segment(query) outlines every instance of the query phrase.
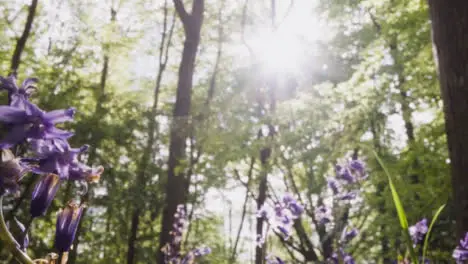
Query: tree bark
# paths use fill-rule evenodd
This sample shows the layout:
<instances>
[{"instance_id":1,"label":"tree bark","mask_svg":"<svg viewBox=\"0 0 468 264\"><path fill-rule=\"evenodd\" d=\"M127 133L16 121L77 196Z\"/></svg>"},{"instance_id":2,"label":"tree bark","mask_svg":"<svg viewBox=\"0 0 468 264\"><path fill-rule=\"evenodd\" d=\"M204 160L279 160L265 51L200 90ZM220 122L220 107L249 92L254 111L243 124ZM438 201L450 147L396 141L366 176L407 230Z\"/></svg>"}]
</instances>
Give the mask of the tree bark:
<instances>
[{"instance_id":1,"label":"tree bark","mask_svg":"<svg viewBox=\"0 0 468 264\"><path fill-rule=\"evenodd\" d=\"M185 187L186 185L186 176L183 170L183 162L185 158L186 139L188 138L190 131L189 125L190 125L189 119L191 108L191 100L195 62L197 52L199 43L204 10L204 0L193 0L192 9L191 13L187 12L181 0L173 0L178 14L183 24L185 34L185 38L181 61L179 67L176 100L173 110L173 120L171 125L169 151L168 170L166 189L165 207L163 211L162 226L159 241L159 247L160 249L170 242L171 237L170 234L172 227L177 205L185 203L187 195ZM164 264L164 255L162 251L158 249L157 256L158 263Z\"/></svg>"},{"instance_id":2,"label":"tree bark","mask_svg":"<svg viewBox=\"0 0 468 264\"><path fill-rule=\"evenodd\" d=\"M438 63L440 85L444 106L445 122L449 153L451 164L451 176L453 192L453 198L456 215L457 236L462 237L468 230L468 141L468 64L468 1L464 0L454 0L450 1L438 0L428 0L432 23L433 43L435 45L436 59Z\"/></svg>"},{"instance_id":3,"label":"tree bark","mask_svg":"<svg viewBox=\"0 0 468 264\"><path fill-rule=\"evenodd\" d=\"M10 75L12 74L16 75L21 61L21 56L23 52L28 38L30 34L35 15L36 10L37 8L38 0L32 0L31 5L29 6L27 19L26 22L23 32L19 39L17 41L13 55L11 61L10 71Z\"/></svg>"}]
</instances>

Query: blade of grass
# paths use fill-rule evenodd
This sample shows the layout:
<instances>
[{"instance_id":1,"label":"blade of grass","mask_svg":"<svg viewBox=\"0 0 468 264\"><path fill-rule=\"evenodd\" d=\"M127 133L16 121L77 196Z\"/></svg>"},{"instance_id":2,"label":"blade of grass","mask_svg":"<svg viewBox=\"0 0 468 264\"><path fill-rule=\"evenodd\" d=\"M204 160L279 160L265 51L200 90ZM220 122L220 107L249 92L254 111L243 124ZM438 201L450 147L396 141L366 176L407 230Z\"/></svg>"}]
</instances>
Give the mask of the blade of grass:
<instances>
[{"instance_id":1,"label":"blade of grass","mask_svg":"<svg viewBox=\"0 0 468 264\"><path fill-rule=\"evenodd\" d=\"M392 196L393 201L395 206L400 223L400 225L404 232L406 237L407 244L410 254L413 263L415 264L419 263L417 258L413 247L411 238L409 232L409 227L406 214L403 206L395 187L389 172L383 162L375 151L373 149L373 153L377 160L379 164L382 168L387 176Z\"/></svg>"},{"instance_id":2,"label":"blade of grass","mask_svg":"<svg viewBox=\"0 0 468 264\"><path fill-rule=\"evenodd\" d=\"M445 204L439 207L439 208L434 215L429 227L424 241L423 250L422 263L424 263L426 254L428 247L429 237L431 233L433 226L438 218L445 207L446 206Z\"/></svg>"}]
</instances>

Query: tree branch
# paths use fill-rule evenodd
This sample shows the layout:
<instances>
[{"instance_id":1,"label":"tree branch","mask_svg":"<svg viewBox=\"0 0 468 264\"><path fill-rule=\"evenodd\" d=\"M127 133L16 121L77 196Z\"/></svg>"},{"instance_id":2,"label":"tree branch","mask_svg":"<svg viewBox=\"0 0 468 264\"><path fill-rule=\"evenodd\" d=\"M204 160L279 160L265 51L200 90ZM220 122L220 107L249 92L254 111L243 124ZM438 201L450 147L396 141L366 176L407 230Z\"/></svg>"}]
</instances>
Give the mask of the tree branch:
<instances>
[{"instance_id":1,"label":"tree branch","mask_svg":"<svg viewBox=\"0 0 468 264\"><path fill-rule=\"evenodd\" d=\"M187 24L189 19L190 19L190 15L186 10L182 1L183 0L173 0L174 5L177 12L185 28L185 24ZM195 5L195 0L194 3Z\"/></svg>"}]
</instances>

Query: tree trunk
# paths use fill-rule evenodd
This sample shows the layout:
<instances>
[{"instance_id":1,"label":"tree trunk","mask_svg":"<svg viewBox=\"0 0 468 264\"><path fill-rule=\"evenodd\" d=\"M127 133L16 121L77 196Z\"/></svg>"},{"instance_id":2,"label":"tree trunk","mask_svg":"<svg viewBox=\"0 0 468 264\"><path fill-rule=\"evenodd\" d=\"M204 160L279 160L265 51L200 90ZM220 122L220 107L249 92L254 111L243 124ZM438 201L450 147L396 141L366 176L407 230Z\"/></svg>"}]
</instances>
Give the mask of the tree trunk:
<instances>
[{"instance_id":1,"label":"tree trunk","mask_svg":"<svg viewBox=\"0 0 468 264\"><path fill-rule=\"evenodd\" d=\"M18 40L17 41L14 52L12 57L10 69L10 75L12 74L16 75L21 61L21 56L23 52L28 38L31 31L32 26L38 2L38 0L32 0L31 4L29 7L28 14L25 26L22 34Z\"/></svg>"},{"instance_id":2,"label":"tree trunk","mask_svg":"<svg viewBox=\"0 0 468 264\"><path fill-rule=\"evenodd\" d=\"M450 1L438 0L429 0L430 13L432 22L433 40L435 48L439 71L439 79L444 107L446 130L451 166L451 173L454 205L456 214L457 234L460 238L468 229L468 137L468 64L468 1L464 0L454 0Z\"/></svg>"},{"instance_id":3,"label":"tree trunk","mask_svg":"<svg viewBox=\"0 0 468 264\"><path fill-rule=\"evenodd\" d=\"M159 241L159 245L160 249L170 242L171 238L170 234L172 227L177 205L185 203L187 195L186 190L186 177L183 171L183 161L185 157L186 140L190 132L189 124L191 105L191 99L195 61L199 43L204 9L204 0L193 0L192 10L191 14L187 13L182 0L173 0L178 14L184 26L185 36L183 51L178 74L178 82L176 96L176 101L173 110L173 120L171 125L169 151L168 170L166 189L166 205L163 211L162 226ZM159 249L157 259L160 264L164 264L164 253Z\"/></svg>"}]
</instances>

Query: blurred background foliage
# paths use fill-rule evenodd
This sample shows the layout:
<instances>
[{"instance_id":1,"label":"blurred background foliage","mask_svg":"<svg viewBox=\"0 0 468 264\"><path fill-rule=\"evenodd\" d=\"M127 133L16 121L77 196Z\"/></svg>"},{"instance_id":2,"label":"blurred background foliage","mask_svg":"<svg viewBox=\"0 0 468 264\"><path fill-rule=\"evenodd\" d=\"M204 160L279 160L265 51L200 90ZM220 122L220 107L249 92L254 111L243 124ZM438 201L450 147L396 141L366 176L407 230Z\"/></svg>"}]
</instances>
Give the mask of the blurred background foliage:
<instances>
[{"instance_id":1,"label":"blurred background foliage","mask_svg":"<svg viewBox=\"0 0 468 264\"><path fill-rule=\"evenodd\" d=\"M364 207L353 214L352 222L362 228L359 237L353 243L353 254L358 263L381 263L395 258L404 248L398 223L384 174L369 150L374 149L389 167L405 206L410 224L424 217L430 218L441 204L450 204L436 225L431 240L429 257L437 263L447 263L456 240L453 231L453 212L449 201L451 192L445 132L435 65L433 61L427 3L419 0L378 0L276 1L276 33L268 38L271 7L270 1L207 0L193 87L192 117L203 115L204 119L195 119L187 154L191 176L188 203L191 222L183 246L187 249L204 244L214 251L199 263L249 263L253 261L255 245L255 195L262 170L258 155L266 139L256 137L266 119L273 120L278 132L274 138L270 161L269 196L279 195L286 190L300 196L312 210L326 184L325 177L333 175L332 164L356 150L368 165L370 183L365 186ZM78 1L66 0L39 1L31 31L26 43L18 72L19 80L30 76L39 77L39 88L32 100L45 109L77 107L76 121L66 126L77 133L71 140L72 145L91 144L91 151L83 158L93 165L101 164L106 168L100 182L88 188L89 208L81 228L77 256L71 263L126 263L132 208L136 202L143 208L136 243L136 263L155 263L164 197L168 154L169 132L177 82L177 71L184 38L182 26L170 1L165 15L163 0ZM0 74L9 74L12 55L18 38L24 29L30 1L0 0ZM48 215L33 223L30 254L39 258L52 250L55 212L85 187L71 183L61 189ZM158 72L162 34L166 29L166 37L173 22L174 32L168 45L168 61L161 80L156 111L151 110ZM140 161L145 150L151 118L156 121L155 137L143 186L135 186ZM276 111L270 115L259 114L261 101L268 100L262 90L273 77L276 81ZM273 238L268 245L268 251L284 257L292 263L303 263L302 255L293 253L295 261L282 242ZM25 197L16 214L21 221L27 215L32 179L31 175L22 182ZM303 219L306 231L320 256L321 244L316 226ZM0 250L0 263L14 263L7 253ZM4 209L7 214L19 199L10 198ZM210 86L214 92L210 98Z\"/></svg>"}]
</instances>

